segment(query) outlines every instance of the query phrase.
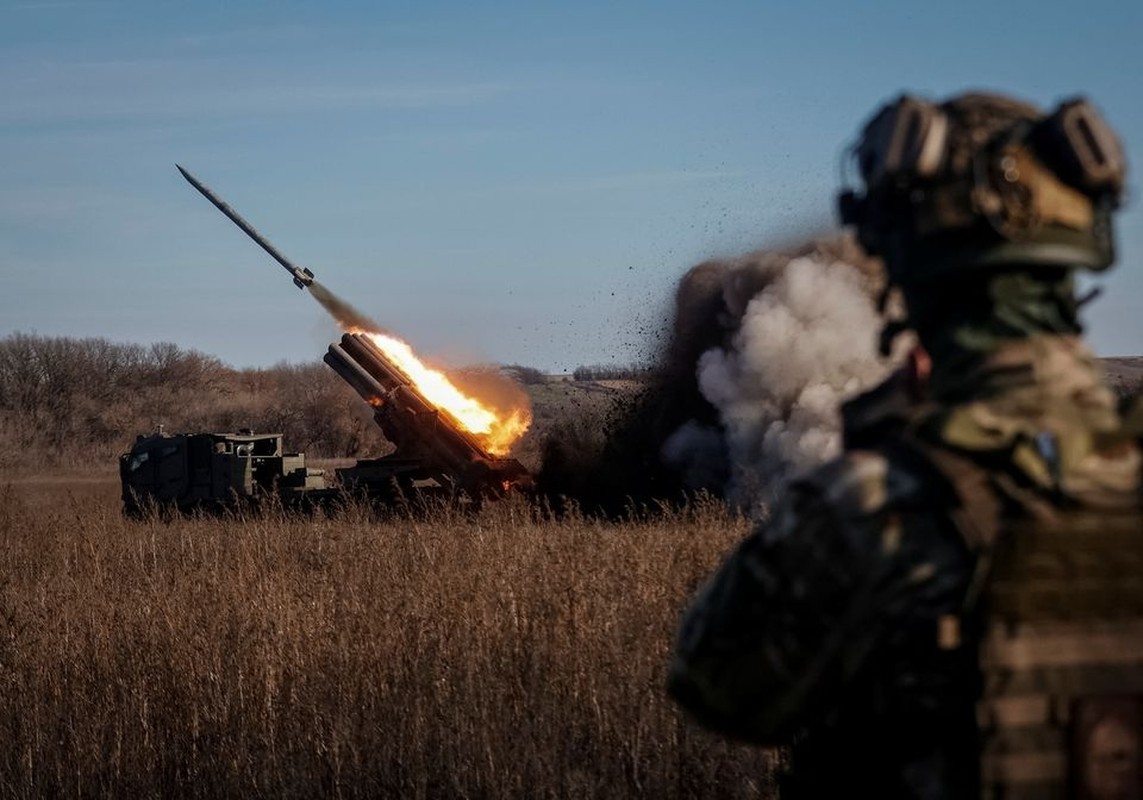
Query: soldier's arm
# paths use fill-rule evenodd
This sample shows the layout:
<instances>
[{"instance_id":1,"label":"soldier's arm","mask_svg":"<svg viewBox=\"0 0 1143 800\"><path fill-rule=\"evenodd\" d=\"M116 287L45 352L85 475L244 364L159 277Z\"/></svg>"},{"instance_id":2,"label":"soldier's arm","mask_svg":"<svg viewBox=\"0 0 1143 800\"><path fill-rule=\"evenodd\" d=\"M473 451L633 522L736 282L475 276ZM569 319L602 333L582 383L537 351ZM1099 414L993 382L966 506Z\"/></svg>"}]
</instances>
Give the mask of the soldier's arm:
<instances>
[{"instance_id":1,"label":"soldier's arm","mask_svg":"<svg viewBox=\"0 0 1143 800\"><path fill-rule=\"evenodd\" d=\"M888 463L877 454L852 453L793 486L770 522L749 536L718 570L684 614L668 679L668 690L680 705L702 724L732 736L760 743L783 743L832 707L853 677L878 655L878 648L897 629L932 570L922 569L917 542L902 544L903 525L891 505L891 495L903 487L890 485Z\"/></svg>"}]
</instances>

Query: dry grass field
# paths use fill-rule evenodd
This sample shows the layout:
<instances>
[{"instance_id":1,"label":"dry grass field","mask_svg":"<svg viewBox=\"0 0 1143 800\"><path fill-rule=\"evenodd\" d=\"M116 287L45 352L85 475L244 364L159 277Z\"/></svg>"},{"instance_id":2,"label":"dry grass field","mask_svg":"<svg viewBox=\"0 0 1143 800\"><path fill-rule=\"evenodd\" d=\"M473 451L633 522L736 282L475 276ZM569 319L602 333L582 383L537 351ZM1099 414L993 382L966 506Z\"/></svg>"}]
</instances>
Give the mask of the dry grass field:
<instances>
[{"instance_id":1,"label":"dry grass field","mask_svg":"<svg viewBox=\"0 0 1143 800\"><path fill-rule=\"evenodd\" d=\"M663 695L665 661L679 609L701 579L747 526L712 503L612 524L576 517L550 521L521 500L491 506L473 518L445 509L419 520L374 521L357 509L335 518L194 519L129 523L119 517L116 479L0 477L0 797L521 797L770 797L777 754L727 744L685 723Z\"/></svg>"},{"instance_id":2,"label":"dry grass field","mask_svg":"<svg viewBox=\"0 0 1143 800\"><path fill-rule=\"evenodd\" d=\"M114 457L134 435L164 418L176 430L224 430L246 425L286 432L291 443L320 456L369 453L377 434L358 401L317 365L233 374L208 358L161 345L146 351L102 342L16 337L0 343L0 666L0 798L183 797L617 798L770 797L781 754L728 744L682 720L662 691L667 655L679 611L705 575L748 527L713 500L682 510L631 514L623 522L601 522L573 513L554 519L519 498L470 514L443 508L420 518L377 520L358 507L332 517L201 518L128 522L120 516ZM530 385L536 423L515 454L535 470L550 436L604 459L567 462L598 483L637 473L601 448L616 417L640 385L610 381L541 381ZM1140 389L1141 359L1105 359L1110 381L1123 394ZM68 476L59 470L94 463L100 472Z\"/></svg>"}]
</instances>

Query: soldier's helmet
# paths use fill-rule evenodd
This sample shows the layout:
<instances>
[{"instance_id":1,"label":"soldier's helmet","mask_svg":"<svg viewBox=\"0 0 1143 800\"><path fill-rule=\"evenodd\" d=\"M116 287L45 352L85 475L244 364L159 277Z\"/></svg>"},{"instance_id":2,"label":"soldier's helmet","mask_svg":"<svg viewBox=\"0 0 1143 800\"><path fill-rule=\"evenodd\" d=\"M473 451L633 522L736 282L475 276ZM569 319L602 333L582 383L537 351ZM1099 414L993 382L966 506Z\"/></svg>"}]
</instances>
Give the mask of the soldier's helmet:
<instances>
[{"instance_id":1,"label":"soldier's helmet","mask_svg":"<svg viewBox=\"0 0 1143 800\"><path fill-rule=\"evenodd\" d=\"M1127 166L1119 140L1091 103L1082 98L1069 100L1047 113L1027 103L996 94L968 93L937 103L905 94L883 106L866 124L845 157L847 165L855 166L862 186L843 189L837 200L842 223L854 226L860 243L870 254L884 258L890 284L912 285L958 270L1022 265L1106 269L1115 260L1111 216L1121 202Z\"/></svg>"}]
</instances>

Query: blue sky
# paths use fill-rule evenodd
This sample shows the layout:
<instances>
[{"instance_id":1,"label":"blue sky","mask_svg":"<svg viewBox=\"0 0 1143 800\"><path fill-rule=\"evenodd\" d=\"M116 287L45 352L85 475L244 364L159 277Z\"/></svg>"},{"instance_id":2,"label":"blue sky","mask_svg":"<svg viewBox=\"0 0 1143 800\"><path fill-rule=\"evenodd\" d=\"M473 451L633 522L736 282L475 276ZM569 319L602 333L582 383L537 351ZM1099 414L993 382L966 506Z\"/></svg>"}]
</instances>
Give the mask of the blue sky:
<instances>
[{"instance_id":1,"label":"blue sky","mask_svg":"<svg viewBox=\"0 0 1143 800\"><path fill-rule=\"evenodd\" d=\"M1004 90L1045 105L1081 91L1093 98L1124 139L1132 164L1143 165L1143 111L1137 82L1143 73L1143 2L1116 3L582 2L169 3L68 0L0 0L0 336L19 331L139 342L172 341L244 367L317 359L337 333L316 304L290 284L288 276L180 178L176 161L213 188L287 254L364 311L440 360L518 362L557 371L588 363L627 363L647 355L679 274L701 260L793 240L831 225L840 150L879 103L903 90L938 96L972 87ZM1120 267L1103 282L1107 292L1088 312L1093 343L1101 355L1143 354L1143 226L1135 199L1119 217Z\"/></svg>"}]
</instances>

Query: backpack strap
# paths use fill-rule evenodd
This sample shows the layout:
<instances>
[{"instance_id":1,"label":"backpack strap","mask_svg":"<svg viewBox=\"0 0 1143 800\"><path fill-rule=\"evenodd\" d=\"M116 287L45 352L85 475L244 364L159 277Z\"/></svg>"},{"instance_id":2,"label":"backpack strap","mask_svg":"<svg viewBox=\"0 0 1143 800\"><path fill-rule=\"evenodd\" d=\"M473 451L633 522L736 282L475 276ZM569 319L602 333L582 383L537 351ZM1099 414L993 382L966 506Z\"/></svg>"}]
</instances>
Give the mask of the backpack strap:
<instances>
[{"instance_id":1,"label":"backpack strap","mask_svg":"<svg viewBox=\"0 0 1143 800\"><path fill-rule=\"evenodd\" d=\"M1001 531L1001 515L1003 505L988 473L964 457L942 449L923 447L922 455L949 483L955 499L948 514L970 550L976 557L973 573L962 605L961 618L971 615L977 607L991 574L993 549ZM959 633L954 640L959 640Z\"/></svg>"}]
</instances>

